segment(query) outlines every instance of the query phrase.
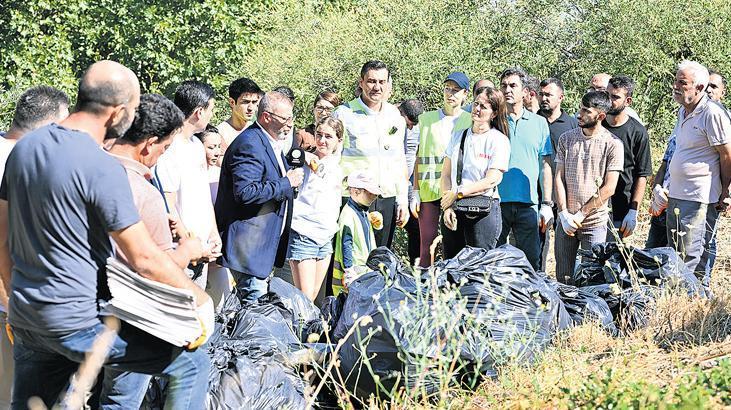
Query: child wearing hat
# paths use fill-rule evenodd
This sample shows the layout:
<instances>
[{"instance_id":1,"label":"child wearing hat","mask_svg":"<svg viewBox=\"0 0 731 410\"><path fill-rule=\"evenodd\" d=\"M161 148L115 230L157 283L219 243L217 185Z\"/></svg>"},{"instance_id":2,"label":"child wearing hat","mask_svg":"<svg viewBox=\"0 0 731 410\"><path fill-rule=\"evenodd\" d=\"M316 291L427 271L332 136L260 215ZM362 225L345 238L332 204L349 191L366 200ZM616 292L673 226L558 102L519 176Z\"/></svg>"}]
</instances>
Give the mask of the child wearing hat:
<instances>
[{"instance_id":1,"label":"child wearing hat","mask_svg":"<svg viewBox=\"0 0 731 410\"><path fill-rule=\"evenodd\" d=\"M371 251L376 247L372 223L373 221L378 229L378 216L369 214L369 207L381 193L381 190L371 175L363 171L354 171L347 179L350 196L346 204L341 211L338 222L339 227L336 238L333 273L333 292L336 296L345 289L347 292L347 286L359 276L368 271L366 264L367 259Z\"/></svg>"}]
</instances>

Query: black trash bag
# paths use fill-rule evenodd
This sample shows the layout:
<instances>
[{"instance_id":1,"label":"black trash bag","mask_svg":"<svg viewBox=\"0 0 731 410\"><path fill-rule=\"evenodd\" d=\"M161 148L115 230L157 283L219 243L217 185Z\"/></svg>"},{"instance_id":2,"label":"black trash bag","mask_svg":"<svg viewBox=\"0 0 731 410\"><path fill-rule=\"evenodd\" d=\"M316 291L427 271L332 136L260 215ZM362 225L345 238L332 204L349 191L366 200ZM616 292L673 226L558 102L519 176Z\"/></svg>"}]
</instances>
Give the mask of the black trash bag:
<instances>
[{"instance_id":1,"label":"black trash bag","mask_svg":"<svg viewBox=\"0 0 731 410\"><path fill-rule=\"evenodd\" d=\"M293 326L296 329L306 323L320 318L320 311L299 289L280 278L276 277L271 279L269 286L269 292L276 294L286 309L291 312L294 320Z\"/></svg>"},{"instance_id":2,"label":"black trash bag","mask_svg":"<svg viewBox=\"0 0 731 410\"><path fill-rule=\"evenodd\" d=\"M365 398L372 394L383 396L399 385L411 390L419 383L419 388L428 396L436 393L438 388L437 377L429 368L417 370L419 359L426 358L429 363L440 354L439 348L433 344L426 346L415 344L407 332L433 332L420 340L437 340L436 330L425 322L431 319L426 314L414 321L409 311L428 311L430 305L426 284L422 286L390 250L379 247L370 254L368 266L379 270L366 273L352 282L334 333L334 341L341 341L361 317L370 316L371 322L359 327L344 343L339 354L341 364L339 369L349 390L358 397ZM363 357L369 358L367 365Z\"/></svg>"},{"instance_id":3,"label":"black trash bag","mask_svg":"<svg viewBox=\"0 0 731 410\"><path fill-rule=\"evenodd\" d=\"M617 335L617 330L612 313L606 301L595 294L579 288L553 281L549 283L558 293L571 319L573 325L578 325L590 321L595 321L601 324L606 331L613 335Z\"/></svg>"},{"instance_id":4,"label":"black trash bag","mask_svg":"<svg viewBox=\"0 0 731 410\"><path fill-rule=\"evenodd\" d=\"M288 311L283 306L272 303L255 303L244 308L237 314L234 327L231 333L230 337L239 341L248 348L249 355L266 355L276 353L288 353L291 348L299 345L300 340L291 327L291 316L287 315ZM269 298L271 302L276 301L276 294Z\"/></svg>"},{"instance_id":5,"label":"black trash bag","mask_svg":"<svg viewBox=\"0 0 731 410\"><path fill-rule=\"evenodd\" d=\"M642 283L663 288L677 288L686 290L689 296L706 296L705 290L698 278L688 270L683 261L675 250L669 247L661 247L650 249L630 249L634 270ZM625 269L620 276L623 287L628 288L632 285L628 271Z\"/></svg>"},{"instance_id":6,"label":"black trash bag","mask_svg":"<svg viewBox=\"0 0 731 410\"><path fill-rule=\"evenodd\" d=\"M306 385L300 376L290 367L284 365L275 359L267 357L254 360L247 356L240 356L235 358L228 369L223 372L218 388L208 395L207 409L303 409L307 407L304 393Z\"/></svg>"},{"instance_id":7,"label":"black trash bag","mask_svg":"<svg viewBox=\"0 0 731 410\"><path fill-rule=\"evenodd\" d=\"M475 364L478 372L491 377L497 375L497 367L506 360L530 361L548 344L556 331L569 327L571 320L557 292L549 286L544 278L533 270L522 251L510 245L505 245L489 251L481 248L465 247L454 259L437 262L437 268L445 270L450 281L459 285L459 292L467 301L467 307L474 315L479 330L468 334L462 357Z\"/></svg>"},{"instance_id":8,"label":"black trash bag","mask_svg":"<svg viewBox=\"0 0 731 410\"><path fill-rule=\"evenodd\" d=\"M347 294L346 292L341 292L337 297L333 296L329 296L325 298L320 309L320 317L307 323L303 335L303 342L312 342L309 337L313 334L319 336L317 341L325 343L334 341L334 330L341 315ZM328 332L324 331L328 328Z\"/></svg>"},{"instance_id":9,"label":"black trash bag","mask_svg":"<svg viewBox=\"0 0 731 410\"><path fill-rule=\"evenodd\" d=\"M619 283L622 288L630 288L634 285L645 285L658 286L662 288L677 288L684 289L691 296L706 296L705 290L695 275L686 268L681 258L674 249L667 247L648 249L640 249L616 243L602 243L593 245L590 251L579 251L584 256L584 260L575 274L575 284L580 287L609 283Z\"/></svg>"},{"instance_id":10,"label":"black trash bag","mask_svg":"<svg viewBox=\"0 0 731 410\"><path fill-rule=\"evenodd\" d=\"M595 295L605 300L611 311L614 319L615 325L621 332L626 332L637 329L646 327L651 313L649 309L656 299L660 288L652 286L642 285L637 288L619 289L618 285L608 285L599 285L580 288L581 290Z\"/></svg>"},{"instance_id":11,"label":"black trash bag","mask_svg":"<svg viewBox=\"0 0 731 410\"><path fill-rule=\"evenodd\" d=\"M647 327L651 313L651 308L656 300L659 288L651 286L646 286L642 285L637 289L627 289L623 290L620 296L619 328L626 332Z\"/></svg>"}]
</instances>

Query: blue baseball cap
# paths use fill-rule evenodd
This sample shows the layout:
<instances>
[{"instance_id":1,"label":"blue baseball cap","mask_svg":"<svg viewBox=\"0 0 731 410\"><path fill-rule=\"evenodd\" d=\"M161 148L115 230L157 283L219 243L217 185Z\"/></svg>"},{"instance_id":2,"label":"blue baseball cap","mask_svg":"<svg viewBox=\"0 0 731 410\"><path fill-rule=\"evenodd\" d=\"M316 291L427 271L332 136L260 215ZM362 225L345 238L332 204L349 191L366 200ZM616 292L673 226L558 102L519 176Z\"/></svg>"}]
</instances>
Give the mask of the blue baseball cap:
<instances>
[{"instance_id":1,"label":"blue baseball cap","mask_svg":"<svg viewBox=\"0 0 731 410\"><path fill-rule=\"evenodd\" d=\"M450 80L455 82L461 89L469 89L469 79L465 73L461 72L453 72L445 79L444 83Z\"/></svg>"}]
</instances>

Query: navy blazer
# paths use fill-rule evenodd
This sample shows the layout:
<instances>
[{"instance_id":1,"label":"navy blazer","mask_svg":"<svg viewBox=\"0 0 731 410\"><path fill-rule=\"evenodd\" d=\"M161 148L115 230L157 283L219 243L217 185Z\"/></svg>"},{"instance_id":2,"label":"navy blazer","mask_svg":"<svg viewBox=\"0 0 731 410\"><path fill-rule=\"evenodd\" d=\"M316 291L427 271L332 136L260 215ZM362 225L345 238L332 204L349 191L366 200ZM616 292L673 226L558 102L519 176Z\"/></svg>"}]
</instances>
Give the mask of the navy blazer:
<instances>
[{"instance_id":1,"label":"navy blazer","mask_svg":"<svg viewBox=\"0 0 731 410\"><path fill-rule=\"evenodd\" d=\"M222 240L222 256L219 260L219 264L235 271L249 274L262 279L267 277L275 266L282 267L285 259L289 238L289 227L293 202L293 190L286 175L283 175L270 143L268 134L261 128L257 122L243 131L231 144L224 155L215 207L216 219ZM282 158L286 170L290 168L285 159ZM282 233L282 224L286 227Z\"/></svg>"}]
</instances>

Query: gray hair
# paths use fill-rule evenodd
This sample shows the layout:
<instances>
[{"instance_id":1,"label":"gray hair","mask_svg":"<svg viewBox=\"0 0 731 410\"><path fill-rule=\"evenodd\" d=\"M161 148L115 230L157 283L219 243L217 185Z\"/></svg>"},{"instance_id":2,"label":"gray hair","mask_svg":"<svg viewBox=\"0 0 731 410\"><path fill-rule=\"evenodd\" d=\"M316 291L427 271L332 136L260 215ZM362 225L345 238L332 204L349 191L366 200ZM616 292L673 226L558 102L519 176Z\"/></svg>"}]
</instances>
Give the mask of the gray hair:
<instances>
[{"instance_id":1,"label":"gray hair","mask_svg":"<svg viewBox=\"0 0 731 410\"><path fill-rule=\"evenodd\" d=\"M264 94L264 95L259 102L258 111L258 116L261 116L265 112L270 112L276 105L284 104L289 106L293 105L291 100L284 94L276 91L271 91Z\"/></svg>"},{"instance_id":2,"label":"gray hair","mask_svg":"<svg viewBox=\"0 0 731 410\"><path fill-rule=\"evenodd\" d=\"M688 60L684 60L678 64L678 71L689 71L693 78L693 85L703 85L704 89L708 84L710 75L708 69L704 66L697 62Z\"/></svg>"}]
</instances>

